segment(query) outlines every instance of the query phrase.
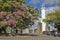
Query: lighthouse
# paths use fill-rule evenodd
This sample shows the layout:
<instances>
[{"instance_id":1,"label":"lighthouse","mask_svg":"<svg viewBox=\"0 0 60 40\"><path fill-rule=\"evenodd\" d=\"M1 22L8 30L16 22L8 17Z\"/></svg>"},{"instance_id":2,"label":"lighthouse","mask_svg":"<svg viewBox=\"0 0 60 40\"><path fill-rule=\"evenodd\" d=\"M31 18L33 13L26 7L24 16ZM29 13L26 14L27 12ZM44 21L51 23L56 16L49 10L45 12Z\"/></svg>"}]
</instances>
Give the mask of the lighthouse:
<instances>
[{"instance_id":1,"label":"lighthouse","mask_svg":"<svg viewBox=\"0 0 60 40\"><path fill-rule=\"evenodd\" d=\"M46 18L46 12L45 7L46 6L42 5L41 12L41 19L42 23L41 21L42 25L42 32L46 31L46 23L42 20Z\"/></svg>"}]
</instances>

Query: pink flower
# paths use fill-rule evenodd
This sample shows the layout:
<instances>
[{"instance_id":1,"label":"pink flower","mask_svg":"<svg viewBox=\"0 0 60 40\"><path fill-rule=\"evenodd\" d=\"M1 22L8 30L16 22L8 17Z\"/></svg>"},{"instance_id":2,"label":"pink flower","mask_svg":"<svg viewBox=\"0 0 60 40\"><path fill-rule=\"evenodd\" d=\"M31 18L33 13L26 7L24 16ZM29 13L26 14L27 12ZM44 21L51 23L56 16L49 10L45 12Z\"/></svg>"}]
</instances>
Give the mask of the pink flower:
<instances>
[{"instance_id":1,"label":"pink flower","mask_svg":"<svg viewBox=\"0 0 60 40\"><path fill-rule=\"evenodd\" d=\"M26 6L21 6L21 10L25 11L26 10Z\"/></svg>"},{"instance_id":2,"label":"pink flower","mask_svg":"<svg viewBox=\"0 0 60 40\"><path fill-rule=\"evenodd\" d=\"M22 16L15 16L18 18L22 18Z\"/></svg>"},{"instance_id":3,"label":"pink flower","mask_svg":"<svg viewBox=\"0 0 60 40\"><path fill-rule=\"evenodd\" d=\"M16 16L17 15L22 16L23 13L21 11L19 12L15 12L12 14Z\"/></svg>"},{"instance_id":4,"label":"pink flower","mask_svg":"<svg viewBox=\"0 0 60 40\"><path fill-rule=\"evenodd\" d=\"M12 24L13 25L17 23L15 20L11 19L10 18L7 22L8 24Z\"/></svg>"},{"instance_id":5,"label":"pink flower","mask_svg":"<svg viewBox=\"0 0 60 40\"><path fill-rule=\"evenodd\" d=\"M2 18L6 17L4 16L6 15L0 12L0 17Z\"/></svg>"},{"instance_id":6,"label":"pink flower","mask_svg":"<svg viewBox=\"0 0 60 40\"><path fill-rule=\"evenodd\" d=\"M19 12L14 12L13 15L19 18L21 18L23 15L24 14L20 11L21 12L17 11Z\"/></svg>"}]
</instances>

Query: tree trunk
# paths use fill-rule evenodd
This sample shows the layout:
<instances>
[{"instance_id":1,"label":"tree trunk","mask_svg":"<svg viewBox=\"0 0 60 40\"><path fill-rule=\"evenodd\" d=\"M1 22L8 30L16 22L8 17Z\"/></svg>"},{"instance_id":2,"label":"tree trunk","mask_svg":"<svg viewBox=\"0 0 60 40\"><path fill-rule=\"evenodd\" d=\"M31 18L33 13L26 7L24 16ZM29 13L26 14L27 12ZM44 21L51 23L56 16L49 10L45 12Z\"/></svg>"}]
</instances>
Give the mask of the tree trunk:
<instances>
[{"instance_id":1,"label":"tree trunk","mask_svg":"<svg viewBox=\"0 0 60 40\"><path fill-rule=\"evenodd\" d=\"M57 28L58 32L60 32L60 27Z\"/></svg>"},{"instance_id":2,"label":"tree trunk","mask_svg":"<svg viewBox=\"0 0 60 40\"><path fill-rule=\"evenodd\" d=\"M13 26L12 28L12 32L11 32L14 37L16 34L16 30Z\"/></svg>"},{"instance_id":3,"label":"tree trunk","mask_svg":"<svg viewBox=\"0 0 60 40\"><path fill-rule=\"evenodd\" d=\"M21 36L23 32L22 31L23 29L21 27Z\"/></svg>"}]
</instances>

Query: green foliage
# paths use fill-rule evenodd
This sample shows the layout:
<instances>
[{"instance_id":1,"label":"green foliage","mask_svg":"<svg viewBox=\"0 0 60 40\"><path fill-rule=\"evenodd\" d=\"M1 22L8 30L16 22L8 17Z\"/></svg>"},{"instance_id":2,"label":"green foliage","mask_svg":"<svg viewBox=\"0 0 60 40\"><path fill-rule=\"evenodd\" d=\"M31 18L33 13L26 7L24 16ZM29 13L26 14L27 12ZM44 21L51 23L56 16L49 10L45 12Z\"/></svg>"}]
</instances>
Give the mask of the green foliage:
<instances>
[{"instance_id":1,"label":"green foliage","mask_svg":"<svg viewBox=\"0 0 60 40\"><path fill-rule=\"evenodd\" d=\"M44 21L50 23L50 22L54 23L54 26L58 28L59 26L60 28L60 11L56 11L54 12L53 12L49 14L48 14L46 19L44 19Z\"/></svg>"},{"instance_id":2,"label":"green foliage","mask_svg":"<svg viewBox=\"0 0 60 40\"><path fill-rule=\"evenodd\" d=\"M40 15L38 15L39 13L37 9L33 7L25 5L25 0L0 0L0 12L3 12L3 14L6 13L6 15L2 20L0 17L1 20L0 21L1 23L0 24L5 24L4 23L4 19L6 23L5 26L8 26L7 19L6 17L8 17L8 19L11 19L16 20L17 24L15 24L12 26L16 25L16 27L23 28L27 28L29 24L32 24L33 22L33 20L38 19L36 18ZM14 12L21 12L23 13L18 13L18 16L17 14L15 15L14 15ZM11 26L13 25L8 25ZM20 16L20 14L21 14L21 15ZM4 25L2 25L2 26L3 26Z\"/></svg>"}]
</instances>

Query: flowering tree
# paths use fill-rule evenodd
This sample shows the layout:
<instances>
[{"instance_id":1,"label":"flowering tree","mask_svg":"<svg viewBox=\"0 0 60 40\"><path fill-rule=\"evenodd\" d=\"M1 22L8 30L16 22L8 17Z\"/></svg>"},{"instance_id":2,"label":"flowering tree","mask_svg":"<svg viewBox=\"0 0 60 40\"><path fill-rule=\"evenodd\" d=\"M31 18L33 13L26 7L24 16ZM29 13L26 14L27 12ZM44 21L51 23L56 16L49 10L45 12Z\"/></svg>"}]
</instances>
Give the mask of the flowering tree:
<instances>
[{"instance_id":1,"label":"flowering tree","mask_svg":"<svg viewBox=\"0 0 60 40\"><path fill-rule=\"evenodd\" d=\"M6 22L11 25L15 25L16 23L16 21L12 19L10 19Z\"/></svg>"},{"instance_id":2,"label":"flowering tree","mask_svg":"<svg viewBox=\"0 0 60 40\"><path fill-rule=\"evenodd\" d=\"M28 28L29 27L28 25L33 24L33 20L37 19L38 16L38 13L39 13L37 9L35 9L34 7L30 7L30 6L28 6L25 4L25 0L0 0L0 18L1 20L0 21L1 23L0 24L4 24L6 28L8 25L10 27L12 26L12 27L20 28L20 29ZM5 19L6 24L1 22L4 22ZM3 25L2 26L3 27ZM1 26L1 25L0 26Z\"/></svg>"}]
</instances>

